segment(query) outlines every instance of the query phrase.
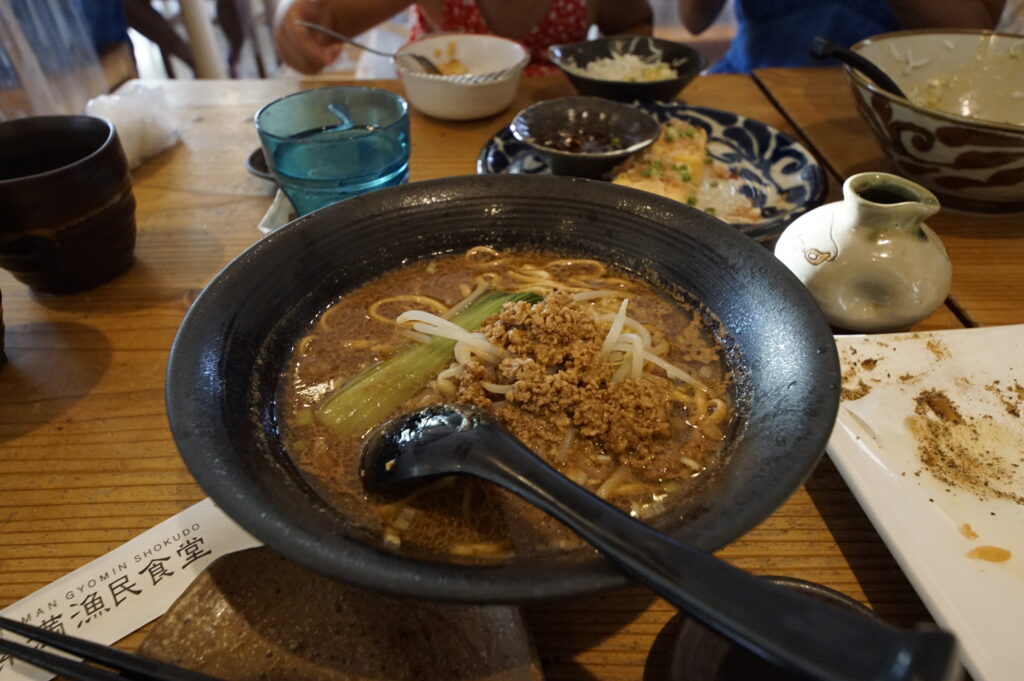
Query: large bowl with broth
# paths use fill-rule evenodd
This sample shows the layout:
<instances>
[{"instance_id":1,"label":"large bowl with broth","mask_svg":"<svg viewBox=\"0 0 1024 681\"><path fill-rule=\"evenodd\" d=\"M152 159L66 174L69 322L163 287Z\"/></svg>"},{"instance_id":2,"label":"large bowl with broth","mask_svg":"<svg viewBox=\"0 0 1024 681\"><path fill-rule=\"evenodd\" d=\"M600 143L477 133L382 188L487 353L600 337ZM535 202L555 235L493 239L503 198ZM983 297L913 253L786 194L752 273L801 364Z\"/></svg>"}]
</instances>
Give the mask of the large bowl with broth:
<instances>
[{"instance_id":1,"label":"large bowl with broth","mask_svg":"<svg viewBox=\"0 0 1024 681\"><path fill-rule=\"evenodd\" d=\"M504 602L569 596L626 585L626 579L588 547L474 565L446 556L408 556L367 534L320 494L294 464L283 442L276 401L283 372L296 343L308 333L321 312L341 296L389 271L442 254L460 254L475 246L546 252L612 263L673 299L688 299L716 318L723 354L735 379L731 394L736 417L724 440L721 464L671 510L649 521L657 528L707 551L714 551L748 531L770 514L799 486L819 460L835 419L840 382L837 355L831 333L806 289L769 251L716 219L683 204L624 187L577 178L500 175L449 178L385 189L346 201L302 217L259 241L228 265L202 292L185 318L172 349L167 378L167 407L173 437L193 475L213 500L245 529L285 556L328 575L362 586L427 599Z\"/></svg>"},{"instance_id":2,"label":"large bowl with broth","mask_svg":"<svg viewBox=\"0 0 1024 681\"><path fill-rule=\"evenodd\" d=\"M878 35L855 44L851 49L879 66L908 96L903 99L879 87L858 71L845 67L858 109L899 173L929 188L945 206L969 211L999 213L1024 211L1024 36L973 30L932 29L903 31Z\"/></svg>"}]
</instances>

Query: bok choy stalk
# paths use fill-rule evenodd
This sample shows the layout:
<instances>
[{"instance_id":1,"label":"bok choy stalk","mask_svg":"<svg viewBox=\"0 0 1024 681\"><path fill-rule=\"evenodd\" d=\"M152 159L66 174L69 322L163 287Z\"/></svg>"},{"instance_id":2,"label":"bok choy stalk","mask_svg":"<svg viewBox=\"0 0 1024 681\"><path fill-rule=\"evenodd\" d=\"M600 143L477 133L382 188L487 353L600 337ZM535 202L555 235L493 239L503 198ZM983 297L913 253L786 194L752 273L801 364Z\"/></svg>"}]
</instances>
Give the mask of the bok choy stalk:
<instances>
[{"instance_id":1,"label":"bok choy stalk","mask_svg":"<svg viewBox=\"0 0 1024 681\"><path fill-rule=\"evenodd\" d=\"M316 418L343 438L360 437L371 428L387 419L407 400L423 389L429 378L452 361L455 341L443 338L437 338L400 351L391 357L370 367L340 388L317 409ZM499 312L506 302L525 301L535 305L542 297L533 292L515 293L494 292L482 296L450 320L467 331L476 331L485 319Z\"/></svg>"}]
</instances>

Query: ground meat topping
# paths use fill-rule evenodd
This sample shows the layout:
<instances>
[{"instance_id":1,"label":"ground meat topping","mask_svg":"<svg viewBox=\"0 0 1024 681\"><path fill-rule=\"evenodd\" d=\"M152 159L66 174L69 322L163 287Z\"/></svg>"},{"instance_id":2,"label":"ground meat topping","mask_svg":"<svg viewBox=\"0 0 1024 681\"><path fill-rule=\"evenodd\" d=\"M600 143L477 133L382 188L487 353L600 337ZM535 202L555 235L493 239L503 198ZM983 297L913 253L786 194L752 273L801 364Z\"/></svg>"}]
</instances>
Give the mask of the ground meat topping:
<instances>
[{"instance_id":1,"label":"ground meat topping","mask_svg":"<svg viewBox=\"0 0 1024 681\"><path fill-rule=\"evenodd\" d=\"M477 361L473 360L463 365L463 371L458 390L459 398L462 402L483 408L489 407L492 403L481 384L481 381L492 381L493 379L486 367Z\"/></svg>"},{"instance_id":2,"label":"ground meat topping","mask_svg":"<svg viewBox=\"0 0 1024 681\"><path fill-rule=\"evenodd\" d=\"M557 291L548 296L543 302L535 305L522 301L506 306L493 322L485 324L481 329L489 341L506 349L510 355L530 357L546 367L556 367L564 364L572 366L582 362L593 364L593 358L588 356L600 348L599 332L594 317L581 309L567 292ZM598 339L596 350L593 346L594 339Z\"/></svg>"},{"instance_id":3,"label":"ground meat topping","mask_svg":"<svg viewBox=\"0 0 1024 681\"><path fill-rule=\"evenodd\" d=\"M556 291L534 306L524 302L507 304L501 313L480 327L490 342L503 348L508 355L499 364L496 383L513 386L504 396L489 394L478 386L485 373L468 363L459 383L459 398L486 408L489 400L500 418L525 443L540 452L556 450L567 427L573 427L578 437L590 439L606 454L621 462L638 468L652 460L659 451L659 441L668 438L671 382L645 379L611 382L615 367L598 356L609 325L598 322L589 310L575 302L568 292Z\"/></svg>"}]
</instances>

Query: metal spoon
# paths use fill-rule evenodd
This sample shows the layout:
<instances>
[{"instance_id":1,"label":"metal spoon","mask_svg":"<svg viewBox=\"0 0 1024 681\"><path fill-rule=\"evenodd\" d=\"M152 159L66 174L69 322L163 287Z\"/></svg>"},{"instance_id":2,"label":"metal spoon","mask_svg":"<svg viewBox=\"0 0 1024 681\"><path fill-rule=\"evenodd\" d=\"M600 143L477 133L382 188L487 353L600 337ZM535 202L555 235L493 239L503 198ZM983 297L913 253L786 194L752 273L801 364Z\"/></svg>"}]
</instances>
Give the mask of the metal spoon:
<instances>
[{"instance_id":1,"label":"metal spoon","mask_svg":"<svg viewBox=\"0 0 1024 681\"><path fill-rule=\"evenodd\" d=\"M364 45L345 35L318 24L295 19L294 24L308 29L315 30L330 36L338 40L352 45L363 50L395 60L401 57L407 57L412 59L426 72L434 74L441 74L439 68L428 58L424 56L407 52L399 53L389 53Z\"/></svg>"},{"instance_id":2,"label":"metal spoon","mask_svg":"<svg viewBox=\"0 0 1024 681\"><path fill-rule=\"evenodd\" d=\"M851 67L860 71L880 87L899 97L907 98L899 86L879 67L864 57L843 46L819 36L813 39L809 51L811 56L817 59L835 58Z\"/></svg>"},{"instance_id":3,"label":"metal spoon","mask_svg":"<svg viewBox=\"0 0 1024 681\"><path fill-rule=\"evenodd\" d=\"M953 637L944 632L922 628L909 633L776 587L688 545L682 544L635 520L558 473L507 432L487 412L459 405L436 405L407 414L379 428L365 445L360 470L365 489L378 492L400 492L424 479L455 473L473 475L503 486L563 522L600 551L623 572L719 632L784 669L823 681L950 681L960 678Z\"/></svg>"},{"instance_id":4,"label":"metal spoon","mask_svg":"<svg viewBox=\"0 0 1024 681\"><path fill-rule=\"evenodd\" d=\"M333 103L326 104L326 109L339 120L338 124L320 127L306 130L290 135L288 139L297 140L332 132L339 132L355 128L354 124L345 112L337 105ZM369 131L375 128L375 126L361 126Z\"/></svg>"}]
</instances>

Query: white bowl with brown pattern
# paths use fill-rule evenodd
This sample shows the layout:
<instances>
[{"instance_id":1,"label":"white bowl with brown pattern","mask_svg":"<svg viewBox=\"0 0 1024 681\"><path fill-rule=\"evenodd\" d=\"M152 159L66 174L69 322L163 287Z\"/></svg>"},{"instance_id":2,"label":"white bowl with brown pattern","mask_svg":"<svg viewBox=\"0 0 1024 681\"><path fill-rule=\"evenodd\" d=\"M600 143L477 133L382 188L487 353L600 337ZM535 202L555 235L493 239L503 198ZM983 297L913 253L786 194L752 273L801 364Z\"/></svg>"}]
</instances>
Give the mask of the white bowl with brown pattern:
<instances>
[{"instance_id":1,"label":"white bowl with brown pattern","mask_svg":"<svg viewBox=\"0 0 1024 681\"><path fill-rule=\"evenodd\" d=\"M860 73L845 66L857 107L899 172L933 191L945 206L971 211L1000 213L1024 211L1024 36L971 30L944 29L903 31L878 35L855 44L851 49L878 65L907 93L908 99L884 91Z\"/></svg>"}]
</instances>

